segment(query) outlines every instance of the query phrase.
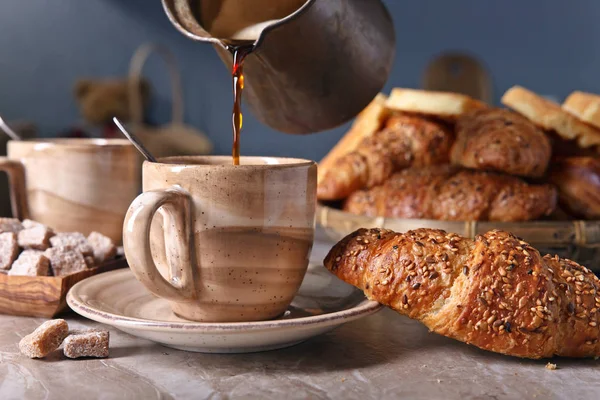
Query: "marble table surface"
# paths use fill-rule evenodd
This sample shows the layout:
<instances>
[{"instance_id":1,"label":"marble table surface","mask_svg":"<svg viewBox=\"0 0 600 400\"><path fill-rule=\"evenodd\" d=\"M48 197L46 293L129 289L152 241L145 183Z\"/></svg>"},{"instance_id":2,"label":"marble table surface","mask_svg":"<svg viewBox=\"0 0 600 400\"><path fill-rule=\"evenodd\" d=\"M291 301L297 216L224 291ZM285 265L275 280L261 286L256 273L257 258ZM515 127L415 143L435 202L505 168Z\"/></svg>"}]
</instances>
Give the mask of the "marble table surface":
<instances>
[{"instance_id":1,"label":"marble table surface","mask_svg":"<svg viewBox=\"0 0 600 400\"><path fill-rule=\"evenodd\" d=\"M0 316L0 399L77 399L88 398L149 399L194 398L226 399L247 398L291 399L436 399L600 399L600 360L555 359L558 370L545 369L546 361L523 360L494 354L430 333L420 324L386 309L377 314L345 325L329 333L287 349L254 354L226 355L189 353L168 348L126 334L111 328L111 357L101 360L66 360L58 352L42 360L31 360L19 354L17 344L21 337L29 333L44 320L39 318ZM66 318L73 328L94 327L101 325L69 313ZM313 255L314 260L322 258L329 245L317 242Z\"/></svg>"}]
</instances>

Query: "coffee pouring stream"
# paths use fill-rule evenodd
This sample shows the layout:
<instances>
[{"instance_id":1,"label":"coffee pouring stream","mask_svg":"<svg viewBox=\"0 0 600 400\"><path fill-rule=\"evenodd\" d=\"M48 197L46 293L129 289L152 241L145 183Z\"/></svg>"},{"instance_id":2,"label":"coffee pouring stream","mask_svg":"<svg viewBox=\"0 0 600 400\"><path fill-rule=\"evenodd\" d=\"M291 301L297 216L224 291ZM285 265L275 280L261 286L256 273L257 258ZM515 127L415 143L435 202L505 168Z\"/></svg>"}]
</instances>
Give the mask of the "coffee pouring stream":
<instances>
[{"instance_id":1,"label":"coffee pouring stream","mask_svg":"<svg viewBox=\"0 0 600 400\"><path fill-rule=\"evenodd\" d=\"M213 44L222 60L231 71L234 65L232 53L244 47L249 54L244 65L245 98L255 116L265 124L279 131L294 134L307 134L334 128L352 119L374 98L384 85L390 73L395 52L395 34L391 18L382 0L162 0L164 8L170 20L179 31L191 39Z\"/></svg>"}]
</instances>

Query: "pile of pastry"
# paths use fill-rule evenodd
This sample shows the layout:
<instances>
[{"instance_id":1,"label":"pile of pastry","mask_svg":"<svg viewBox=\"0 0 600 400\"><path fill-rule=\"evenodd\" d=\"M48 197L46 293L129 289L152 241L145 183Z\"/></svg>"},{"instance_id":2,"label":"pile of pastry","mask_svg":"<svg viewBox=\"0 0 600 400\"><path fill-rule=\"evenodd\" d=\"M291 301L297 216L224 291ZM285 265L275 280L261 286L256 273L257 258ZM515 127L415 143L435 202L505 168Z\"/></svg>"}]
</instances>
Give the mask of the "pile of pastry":
<instances>
[{"instance_id":1,"label":"pile of pastry","mask_svg":"<svg viewBox=\"0 0 600 400\"><path fill-rule=\"evenodd\" d=\"M17 219L9 218L0 218L0 273L5 273L9 275L34 276L64 276L73 274L99 265L114 258L117 254L117 248L111 239L97 232L93 232L87 237L79 232L67 232L57 233L51 228L38 222L27 219L21 222Z\"/></svg>"},{"instance_id":2,"label":"pile of pastry","mask_svg":"<svg viewBox=\"0 0 600 400\"><path fill-rule=\"evenodd\" d=\"M504 94L501 101L509 109L492 107L462 94L396 88L389 97L380 94L357 118L351 129L319 164L318 197L320 201L338 203L346 212L370 216L448 220L503 221L526 221L547 218L573 218L600 219L600 96L581 92L573 92L561 106L517 85Z\"/></svg>"}]
</instances>

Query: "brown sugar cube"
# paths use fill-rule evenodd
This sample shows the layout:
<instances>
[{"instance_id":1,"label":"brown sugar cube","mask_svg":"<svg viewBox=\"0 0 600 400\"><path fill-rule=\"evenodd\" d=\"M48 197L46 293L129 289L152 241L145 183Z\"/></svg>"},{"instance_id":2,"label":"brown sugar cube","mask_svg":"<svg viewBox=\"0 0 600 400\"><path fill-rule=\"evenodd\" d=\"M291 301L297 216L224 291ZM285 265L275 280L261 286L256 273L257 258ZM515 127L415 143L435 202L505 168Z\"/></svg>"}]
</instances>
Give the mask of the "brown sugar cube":
<instances>
[{"instance_id":1,"label":"brown sugar cube","mask_svg":"<svg viewBox=\"0 0 600 400\"><path fill-rule=\"evenodd\" d=\"M44 227L48 229L49 231L53 232L53 229L39 222L28 219L26 219L22 221L22 225L24 229L27 229L37 227Z\"/></svg>"},{"instance_id":2,"label":"brown sugar cube","mask_svg":"<svg viewBox=\"0 0 600 400\"><path fill-rule=\"evenodd\" d=\"M33 250L26 250L21 253L17 259L12 265L12 267L9 272L9 275L36 276L48 276L50 265L48 258L45 257L43 251Z\"/></svg>"},{"instance_id":3,"label":"brown sugar cube","mask_svg":"<svg viewBox=\"0 0 600 400\"><path fill-rule=\"evenodd\" d=\"M42 358L58 348L68 334L68 325L66 321L62 319L57 319L53 320L47 321L41 325L32 333L22 338L18 345L21 353L31 358Z\"/></svg>"},{"instance_id":4,"label":"brown sugar cube","mask_svg":"<svg viewBox=\"0 0 600 400\"><path fill-rule=\"evenodd\" d=\"M25 219L22 221L22 225L24 229L27 229L35 227L42 225L44 225L40 223L29 219Z\"/></svg>"},{"instance_id":5,"label":"brown sugar cube","mask_svg":"<svg viewBox=\"0 0 600 400\"><path fill-rule=\"evenodd\" d=\"M17 233L24 228L22 224L18 219L12 218L0 218L0 232L12 232Z\"/></svg>"},{"instance_id":6,"label":"brown sugar cube","mask_svg":"<svg viewBox=\"0 0 600 400\"><path fill-rule=\"evenodd\" d=\"M96 263L94 257L90 256L85 256L84 258L87 266L88 268L92 268L96 266Z\"/></svg>"},{"instance_id":7,"label":"brown sugar cube","mask_svg":"<svg viewBox=\"0 0 600 400\"><path fill-rule=\"evenodd\" d=\"M43 254L50 260L50 266L55 276L63 276L86 270L88 267L82 254L78 251L68 246L62 246L60 247L53 247L46 250Z\"/></svg>"},{"instance_id":8,"label":"brown sugar cube","mask_svg":"<svg viewBox=\"0 0 600 400\"><path fill-rule=\"evenodd\" d=\"M117 250L115 245L111 239L104 235L100 233L96 232L91 232L87 239L89 244L92 246L94 258L97 264L100 264L107 260L114 258L116 255Z\"/></svg>"},{"instance_id":9,"label":"brown sugar cube","mask_svg":"<svg viewBox=\"0 0 600 400\"><path fill-rule=\"evenodd\" d=\"M54 233L48 228L40 224L41 225L34 226L21 230L18 234L18 242L19 246L25 249L45 250L50 247L50 240Z\"/></svg>"},{"instance_id":10,"label":"brown sugar cube","mask_svg":"<svg viewBox=\"0 0 600 400\"><path fill-rule=\"evenodd\" d=\"M91 357L104 358L109 356L109 331L90 329L92 330L80 331L75 331L71 332L64 341L64 355L69 358Z\"/></svg>"},{"instance_id":11,"label":"brown sugar cube","mask_svg":"<svg viewBox=\"0 0 600 400\"><path fill-rule=\"evenodd\" d=\"M92 246L88 243L87 239L82 233L78 232L69 232L67 233L58 233L50 239L51 247L64 247L68 246L74 249L79 251L84 256L93 256L93 250Z\"/></svg>"},{"instance_id":12,"label":"brown sugar cube","mask_svg":"<svg viewBox=\"0 0 600 400\"><path fill-rule=\"evenodd\" d=\"M13 232L5 232L0 234L0 270L6 270L10 269L18 254L19 250L17 240L17 235Z\"/></svg>"}]
</instances>

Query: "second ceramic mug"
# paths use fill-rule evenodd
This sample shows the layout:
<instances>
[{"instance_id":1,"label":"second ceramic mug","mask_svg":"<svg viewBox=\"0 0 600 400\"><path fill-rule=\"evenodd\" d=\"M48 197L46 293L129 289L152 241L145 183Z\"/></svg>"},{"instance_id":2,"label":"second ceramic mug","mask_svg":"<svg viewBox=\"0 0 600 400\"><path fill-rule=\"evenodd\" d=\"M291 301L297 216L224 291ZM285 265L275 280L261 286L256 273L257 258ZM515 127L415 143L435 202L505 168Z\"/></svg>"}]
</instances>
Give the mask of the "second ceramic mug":
<instances>
[{"instance_id":1,"label":"second ceramic mug","mask_svg":"<svg viewBox=\"0 0 600 400\"><path fill-rule=\"evenodd\" d=\"M122 224L127 208L140 190L140 161L136 149L127 140L117 139L75 139L46 139L15 141L8 141L8 158L0 156L0 170L7 172L9 176L13 216L20 219L30 218L47 225L58 231L77 231L87 235L92 231L97 231L106 235L119 244L122 240Z\"/></svg>"},{"instance_id":2,"label":"second ceramic mug","mask_svg":"<svg viewBox=\"0 0 600 400\"><path fill-rule=\"evenodd\" d=\"M312 161L284 158L242 157L240 166L233 166L231 157L176 157L163 159L158 163L145 162L143 166L143 193L131 204L124 223L124 248L130 267L138 279L154 294L170 301L172 309L178 315L189 320L219 322L264 320L274 318L283 313L294 297L305 275L314 235L314 219L316 203L316 164Z\"/></svg>"}]
</instances>

